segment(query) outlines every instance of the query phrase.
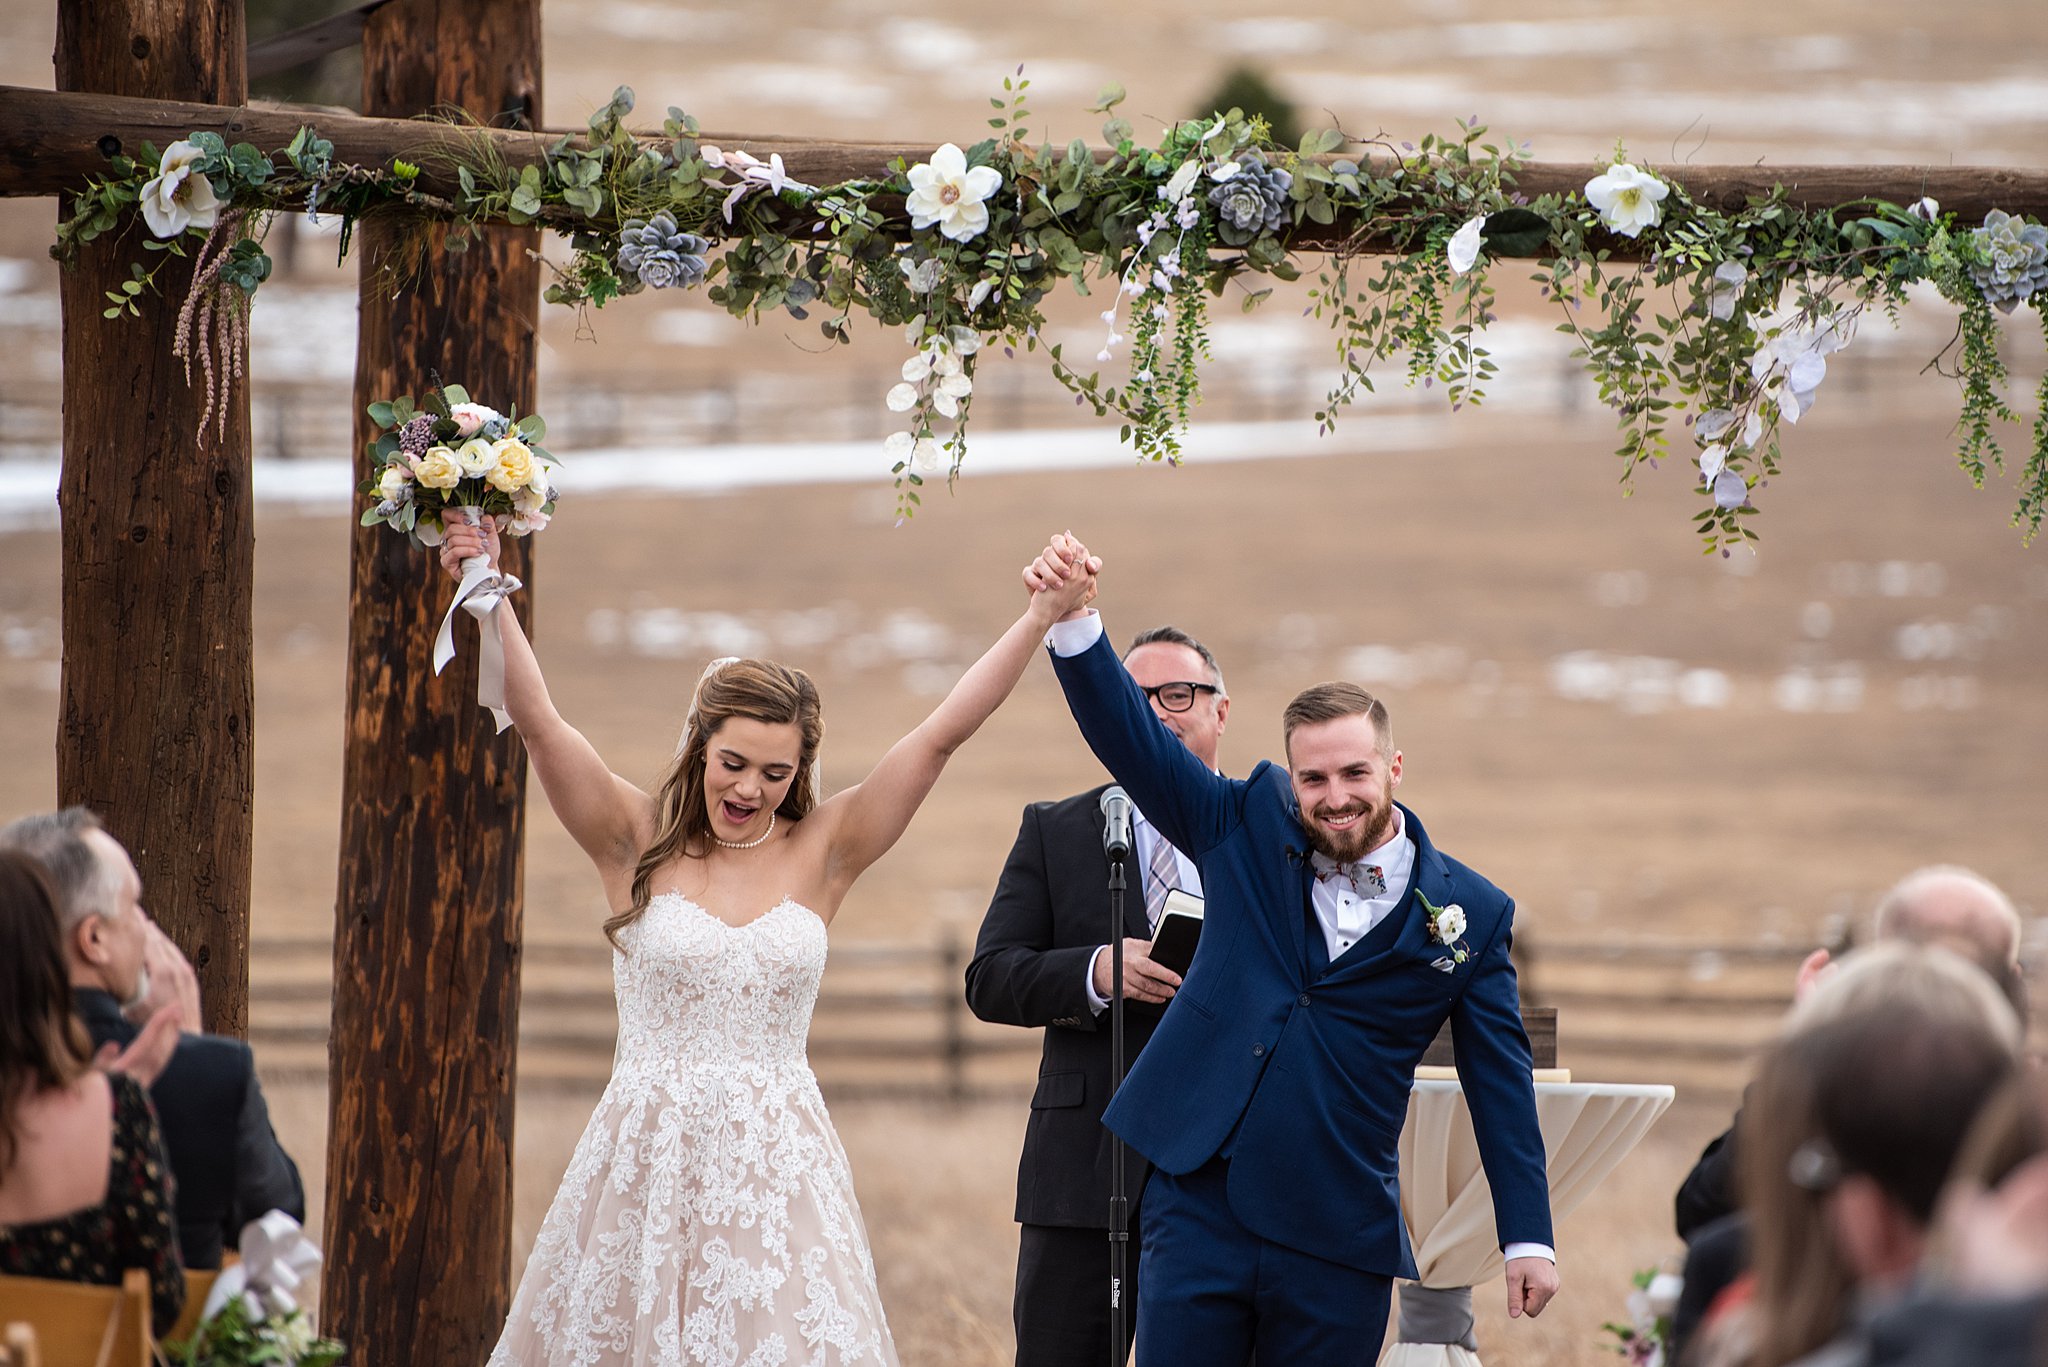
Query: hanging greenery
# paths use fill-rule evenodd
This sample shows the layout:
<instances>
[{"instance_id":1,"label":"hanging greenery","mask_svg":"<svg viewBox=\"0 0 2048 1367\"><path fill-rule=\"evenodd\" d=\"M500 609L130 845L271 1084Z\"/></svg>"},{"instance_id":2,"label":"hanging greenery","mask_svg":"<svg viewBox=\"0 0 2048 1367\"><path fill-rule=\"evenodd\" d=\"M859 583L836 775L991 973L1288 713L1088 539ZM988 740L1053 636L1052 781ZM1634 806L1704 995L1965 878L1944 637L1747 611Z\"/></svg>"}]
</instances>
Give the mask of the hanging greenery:
<instances>
[{"instance_id":1,"label":"hanging greenery","mask_svg":"<svg viewBox=\"0 0 2048 1367\"><path fill-rule=\"evenodd\" d=\"M1097 102L1107 152L1034 141L1022 68L992 101L991 136L870 178L816 187L792 179L782 161L703 142L694 119L672 107L658 137L628 130L634 95L624 87L589 120L587 138L561 137L538 163L512 167L481 134L459 159L452 198L423 191L417 165L346 165L310 127L273 154L208 133L113 162L76 197L56 251L144 222L144 253L200 251L199 306L184 300L180 354L201 356L210 388L270 263L260 244L271 218L284 211L336 214L349 224L391 208L451 220L450 250L487 224L540 224L568 234L571 252L545 293L549 302L590 309L648 288L698 288L738 318L783 312L845 343L859 314L903 331L909 358L883 401L903 424L883 444L908 516L928 476L962 469L977 365L988 347L1045 353L1055 376L1147 459L1175 461L1199 393L1211 302L1233 296L1248 311L1304 272L1290 243L1305 225L1347 227L1309 286L1311 311L1331 327L1340 378L1316 417L1324 430L1391 365L1407 383L1440 385L1454 408L1481 403L1496 367L1483 342L1495 307L1489 272L1524 257L1617 422L1623 483L1672 452L1675 432L1701 492L1695 527L1709 552L1754 539L1755 490L1781 467L1780 430L1811 408L1831 355L1850 344L1868 311L1894 316L1922 281L1960 311L1956 336L1934 363L1961 391L1959 463L1974 482L2005 466L2001 430L2013 421L1996 317L2030 304L2048 330L2048 227L1995 211L1981 224L1959 224L1931 200L1798 206L1779 188L1724 213L1615 151L1610 167L1577 192L1528 198L1514 188L1526 152L1475 123L1401 147L1318 129L1277 147L1263 119L1235 110L1168 128L1156 147L1138 144L1113 86ZM1102 298L1103 346L1084 360L1042 340L1045 301L1060 287ZM2013 520L2030 542L2048 505L2048 378L2043 378ZM128 313L157 280L145 254L106 312Z\"/></svg>"}]
</instances>

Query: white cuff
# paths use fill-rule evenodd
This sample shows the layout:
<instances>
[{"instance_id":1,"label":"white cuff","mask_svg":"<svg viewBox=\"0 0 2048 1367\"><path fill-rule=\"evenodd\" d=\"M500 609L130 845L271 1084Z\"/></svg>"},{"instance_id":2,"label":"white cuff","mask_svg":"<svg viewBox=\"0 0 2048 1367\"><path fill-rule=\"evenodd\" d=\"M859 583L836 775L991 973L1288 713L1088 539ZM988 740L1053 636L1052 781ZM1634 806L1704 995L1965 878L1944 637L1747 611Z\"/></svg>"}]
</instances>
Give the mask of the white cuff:
<instances>
[{"instance_id":1,"label":"white cuff","mask_svg":"<svg viewBox=\"0 0 2048 1367\"><path fill-rule=\"evenodd\" d=\"M1053 624L1046 633L1046 644L1053 654L1064 658L1080 654L1092 647L1103 635L1103 627L1100 615L1094 608L1088 608L1082 617L1059 621Z\"/></svg>"},{"instance_id":2,"label":"white cuff","mask_svg":"<svg viewBox=\"0 0 2048 1367\"><path fill-rule=\"evenodd\" d=\"M1093 1013L1099 1015L1111 1005L1107 999L1098 994L1093 983L1096 965L1100 959L1101 955L1109 951L1110 945L1099 946L1088 962L1085 986L1086 996Z\"/></svg>"},{"instance_id":3,"label":"white cuff","mask_svg":"<svg viewBox=\"0 0 2048 1367\"><path fill-rule=\"evenodd\" d=\"M1539 1257L1554 1264L1558 1261L1553 1247L1539 1243L1520 1242L1508 1244L1503 1250L1505 1262L1524 1257Z\"/></svg>"}]
</instances>

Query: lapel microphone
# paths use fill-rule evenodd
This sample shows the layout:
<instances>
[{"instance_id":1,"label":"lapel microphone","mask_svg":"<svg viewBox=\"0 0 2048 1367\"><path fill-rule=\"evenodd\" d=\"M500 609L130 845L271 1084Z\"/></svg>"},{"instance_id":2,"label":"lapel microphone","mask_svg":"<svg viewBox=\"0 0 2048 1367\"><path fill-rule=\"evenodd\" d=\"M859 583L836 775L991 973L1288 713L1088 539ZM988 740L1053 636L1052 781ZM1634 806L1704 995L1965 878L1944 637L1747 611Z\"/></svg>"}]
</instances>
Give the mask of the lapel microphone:
<instances>
[{"instance_id":1,"label":"lapel microphone","mask_svg":"<svg viewBox=\"0 0 2048 1367\"><path fill-rule=\"evenodd\" d=\"M1108 859L1122 861L1129 857L1132 847L1131 802L1125 790L1120 785L1112 785L1101 794L1099 806L1105 821L1103 836L1104 849Z\"/></svg>"}]
</instances>

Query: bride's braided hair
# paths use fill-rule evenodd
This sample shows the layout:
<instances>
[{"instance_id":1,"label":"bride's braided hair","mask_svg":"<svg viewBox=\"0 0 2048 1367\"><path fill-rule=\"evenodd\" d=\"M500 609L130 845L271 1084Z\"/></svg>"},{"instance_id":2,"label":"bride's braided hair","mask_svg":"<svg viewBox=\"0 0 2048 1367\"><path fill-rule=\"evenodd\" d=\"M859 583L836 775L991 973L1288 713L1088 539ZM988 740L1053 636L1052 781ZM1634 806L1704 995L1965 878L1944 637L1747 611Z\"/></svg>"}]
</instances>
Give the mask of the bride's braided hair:
<instances>
[{"instance_id":1,"label":"bride's braided hair","mask_svg":"<svg viewBox=\"0 0 2048 1367\"><path fill-rule=\"evenodd\" d=\"M616 949L620 932L643 916L652 895L650 885L654 874L680 856L702 857L709 852L712 833L704 789L709 740L729 718L744 718L767 724L793 724L798 728L801 750L796 772L776 815L786 821L799 821L817 805L816 761L823 734L821 700L814 682L802 671L758 658L714 661L701 678L686 718L679 748L657 795L657 833L636 864L631 890L631 907L608 918L603 929Z\"/></svg>"}]
</instances>

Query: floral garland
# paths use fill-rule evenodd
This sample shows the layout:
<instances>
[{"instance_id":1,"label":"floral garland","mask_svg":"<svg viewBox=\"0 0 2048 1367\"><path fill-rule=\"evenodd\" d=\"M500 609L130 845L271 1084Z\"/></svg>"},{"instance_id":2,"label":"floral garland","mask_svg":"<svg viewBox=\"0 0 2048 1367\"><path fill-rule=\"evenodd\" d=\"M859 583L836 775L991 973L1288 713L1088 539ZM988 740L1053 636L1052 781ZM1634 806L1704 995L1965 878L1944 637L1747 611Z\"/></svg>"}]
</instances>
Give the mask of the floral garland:
<instances>
[{"instance_id":1,"label":"floral garland","mask_svg":"<svg viewBox=\"0 0 2048 1367\"><path fill-rule=\"evenodd\" d=\"M197 237L204 266L181 322L181 356L201 355L212 401L217 357L232 357L248 299L270 271L260 240L271 216L288 208L357 217L391 205L454 220L453 250L485 223L541 224L570 234L571 254L544 297L580 309L648 288L700 288L736 317L812 316L828 340L849 341L855 311L902 330L911 355L883 401L904 423L884 444L908 516L928 475L962 469L978 357L990 346L1039 351L1048 294L1114 281L1103 346L1086 369L1044 344L1055 377L1098 416L1115 416L1140 457L1173 462L1199 394L1210 301L1237 287L1248 311L1272 293L1255 278L1301 279L1289 242L1303 225L1356 225L1313 282L1310 309L1332 327L1341 377L1317 417L1324 430L1397 357L1409 383L1441 383L1453 407L1480 403L1495 367L1482 342L1494 301L1487 270L1505 258L1526 257L1617 421L1624 482L1671 452L1674 424L1683 428L1702 501L1695 525L1708 551L1754 540L1755 491L1780 468L1779 428L1808 412L1832 354L1849 344L1870 308L1894 315L1923 280L1961 312L1957 337L1933 363L1961 389L1959 464L1976 483L2005 461L1998 428L2013 421L1995 314L2031 304L2048 332L2048 227L1994 210L1981 225L1959 224L1930 200L1803 208L1778 190L1723 213L1630 161L1623 150L1579 192L1528 199L1513 188L1525 149L1488 142L1479 124L1398 147L1312 130L1294 150L1274 146L1264 121L1237 111L1168 128L1156 148L1138 145L1112 86L1097 103L1109 152L1031 143L1022 68L993 103L992 137L871 178L818 187L792 180L782 162L704 143L691 117L672 107L658 138L626 130L633 94L624 87L590 119L587 139L559 139L537 165L510 168L480 136L448 199L421 190L417 166L346 166L309 128L274 155L201 132L159 154L148 146L92 181L59 231L59 253L144 217L146 251L179 253ZM2048 377L2044 377L2013 521L2031 541L2048 507ZM137 263L107 313L130 312L157 273ZM1641 263L1612 259L1619 238L1634 239ZM1129 368L1120 384L1099 368L1122 357Z\"/></svg>"}]
</instances>

